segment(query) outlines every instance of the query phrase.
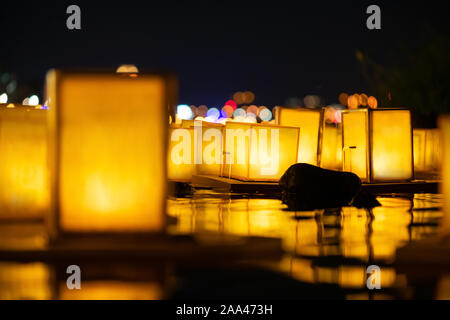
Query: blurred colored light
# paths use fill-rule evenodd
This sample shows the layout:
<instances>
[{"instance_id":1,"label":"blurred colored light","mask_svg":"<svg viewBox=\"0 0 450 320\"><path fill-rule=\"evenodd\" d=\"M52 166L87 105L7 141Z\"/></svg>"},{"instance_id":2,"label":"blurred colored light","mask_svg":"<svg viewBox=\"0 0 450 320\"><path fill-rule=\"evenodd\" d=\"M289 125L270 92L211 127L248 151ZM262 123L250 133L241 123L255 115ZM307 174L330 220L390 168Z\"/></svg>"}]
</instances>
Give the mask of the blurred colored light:
<instances>
[{"instance_id":1,"label":"blurred colored light","mask_svg":"<svg viewBox=\"0 0 450 320\"><path fill-rule=\"evenodd\" d=\"M250 91L246 91L243 95L244 104L245 103L249 103L247 104L253 103L253 102L255 99L255 95Z\"/></svg>"},{"instance_id":2,"label":"blurred colored light","mask_svg":"<svg viewBox=\"0 0 450 320\"><path fill-rule=\"evenodd\" d=\"M376 109L378 107L378 103L376 98L372 96L371 95L368 99L368 106L373 109Z\"/></svg>"},{"instance_id":3,"label":"blurred colored light","mask_svg":"<svg viewBox=\"0 0 450 320\"><path fill-rule=\"evenodd\" d=\"M263 108L265 109L260 110L259 115L260 119L263 121L268 121L272 120L272 111L267 108Z\"/></svg>"},{"instance_id":4,"label":"blurred colored light","mask_svg":"<svg viewBox=\"0 0 450 320\"><path fill-rule=\"evenodd\" d=\"M208 109L206 105L201 105L197 108L198 114L198 116L203 117L205 117L207 112L208 112Z\"/></svg>"},{"instance_id":5,"label":"blurred colored light","mask_svg":"<svg viewBox=\"0 0 450 320\"><path fill-rule=\"evenodd\" d=\"M363 106L367 106L368 104L368 97L367 95L363 93L363 94L360 95L361 101L360 105L361 104Z\"/></svg>"},{"instance_id":6,"label":"blurred colored light","mask_svg":"<svg viewBox=\"0 0 450 320\"><path fill-rule=\"evenodd\" d=\"M339 101L341 105L346 106L347 106L348 102L348 98L349 98L348 94L344 93L341 93L339 96Z\"/></svg>"},{"instance_id":7,"label":"blurred colored light","mask_svg":"<svg viewBox=\"0 0 450 320\"><path fill-rule=\"evenodd\" d=\"M241 117L245 118L246 116L246 111L244 110L245 109L239 108L234 111L233 116L236 117L234 118Z\"/></svg>"},{"instance_id":8,"label":"blurred colored light","mask_svg":"<svg viewBox=\"0 0 450 320\"><path fill-rule=\"evenodd\" d=\"M257 106L253 105L251 107L250 105L247 109L247 114L251 114L258 115L258 111L259 111Z\"/></svg>"},{"instance_id":9,"label":"blurred colored light","mask_svg":"<svg viewBox=\"0 0 450 320\"><path fill-rule=\"evenodd\" d=\"M177 116L179 119L186 120L192 120L194 115L193 114L192 109L187 105L183 104L177 106Z\"/></svg>"},{"instance_id":10,"label":"blurred colored light","mask_svg":"<svg viewBox=\"0 0 450 320\"><path fill-rule=\"evenodd\" d=\"M123 64L117 68L116 73L129 73L135 76L134 77L138 76L135 74L138 73L139 73L138 68L134 65L127 64Z\"/></svg>"},{"instance_id":11,"label":"blurred colored light","mask_svg":"<svg viewBox=\"0 0 450 320\"><path fill-rule=\"evenodd\" d=\"M39 104L39 98L35 95L31 95L33 96L30 96L28 103L31 106L35 106Z\"/></svg>"},{"instance_id":12,"label":"blurred colored light","mask_svg":"<svg viewBox=\"0 0 450 320\"><path fill-rule=\"evenodd\" d=\"M8 95L5 93L4 93L0 95L0 103L4 103L3 104L7 103L8 99Z\"/></svg>"},{"instance_id":13,"label":"blurred colored light","mask_svg":"<svg viewBox=\"0 0 450 320\"><path fill-rule=\"evenodd\" d=\"M233 100L238 104L239 104L239 105L244 103L244 94L241 92L240 91L236 92L233 96Z\"/></svg>"},{"instance_id":14,"label":"blurred colored light","mask_svg":"<svg viewBox=\"0 0 450 320\"><path fill-rule=\"evenodd\" d=\"M226 107L227 105L230 106L235 110L237 109L237 104L236 102L232 100L228 100L225 104Z\"/></svg>"},{"instance_id":15,"label":"blurred colored light","mask_svg":"<svg viewBox=\"0 0 450 320\"><path fill-rule=\"evenodd\" d=\"M359 105L359 100L357 96L353 95L349 97L348 100L347 104L349 109L357 109Z\"/></svg>"},{"instance_id":16,"label":"blurred colored light","mask_svg":"<svg viewBox=\"0 0 450 320\"><path fill-rule=\"evenodd\" d=\"M213 121L217 121L217 120L220 116L220 111L216 108L210 108L206 114L207 122L208 120L208 118L213 119Z\"/></svg>"},{"instance_id":17,"label":"blurred colored light","mask_svg":"<svg viewBox=\"0 0 450 320\"><path fill-rule=\"evenodd\" d=\"M221 116L222 114L222 117L227 118L231 118L233 115L234 110L232 106L226 105L222 108Z\"/></svg>"}]
</instances>

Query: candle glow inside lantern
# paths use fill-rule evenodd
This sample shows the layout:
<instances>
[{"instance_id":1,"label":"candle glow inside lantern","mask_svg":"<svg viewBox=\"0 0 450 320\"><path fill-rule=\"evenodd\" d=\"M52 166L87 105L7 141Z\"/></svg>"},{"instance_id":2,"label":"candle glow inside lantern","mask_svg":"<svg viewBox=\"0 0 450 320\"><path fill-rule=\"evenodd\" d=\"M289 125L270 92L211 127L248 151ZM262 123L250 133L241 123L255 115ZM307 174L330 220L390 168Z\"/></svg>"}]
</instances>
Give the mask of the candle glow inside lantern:
<instances>
[{"instance_id":1,"label":"candle glow inside lantern","mask_svg":"<svg viewBox=\"0 0 450 320\"><path fill-rule=\"evenodd\" d=\"M193 127L181 128L171 127L169 130L169 146L167 159L168 165L168 179L172 181L183 182L191 182L193 174L196 174L196 167L194 161L195 146L194 129Z\"/></svg>"},{"instance_id":2,"label":"candle glow inside lantern","mask_svg":"<svg viewBox=\"0 0 450 320\"><path fill-rule=\"evenodd\" d=\"M127 75L128 74L65 72L53 70L47 74L46 84L47 98L50 102L49 124L52 177L53 212L50 219L50 234L54 237L75 234L155 234L164 232L165 224L164 217L167 178L166 171L168 105L172 104L172 80L164 75L151 74Z\"/></svg>"},{"instance_id":3,"label":"candle glow inside lantern","mask_svg":"<svg viewBox=\"0 0 450 320\"><path fill-rule=\"evenodd\" d=\"M415 172L424 173L437 173L440 168L441 151L439 129L413 129L414 145L414 168Z\"/></svg>"},{"instance_id":4,"label":"candle glow inside lantern","mask_svg":"<svg viewBox=\"0 0 450 320\"><path fill-rule=\"evenodd\" d=\"M320 167L331 170L342 170L342 125L338 123L339 124L330 124L326 123L324 118L323 122L321 138L320 159Z\"/></svg>"},{"instance_id":5,"label":"candle glow inside lantern","mask_svg":"<svg viewBox=\"0 0 450 320\"><path fill-rule=\"evenodd\" d=\"M406 109L358 109L354 110L346 110L342 111L343 132L343 170L352 172L356 174L365 182L382 182L409 181L414 179L411 117L410 110Z\"/></svg>"},{"instance_id":6,"label":"candle glow inside lantern","mask_svg":"<svg viewBox=\"0 0 450 320\"><path fill-rule=\"evenodd\" d=\"M229 178L250 181L278 181L288 168L292 165L296 163L298 154L298 142L300 129L291 127L232 122L227 122L225 130L225 144L224 161L222 175Z\"/></svg>"},{"instance_id":7,"label":"candle glow inside lantern","mask_svg":"<svg viewBox=\"0 0 450 320\"><path fill-rule=\"evenodd\" d=\"M318 165L318 152L322 111L318 110L299 108L294 109L290 108L276 107L275 114L276 123L283 126L296 127L301 129L299 140L298 157L297 163L305 163L313 165Z\"/></svg>"},{"instance_id":8,"label":"candle glow inside lantern","mask_svg":"<svg viewBox=\"0 0 450 320\"><path fill-rule=\"evenodd\" d=\"M48 169L47 111L40 108L10 104L8 105L0 105L0 219L16 219L43 218L49 210L50 206L49 171Z\"/></svg>"},{"instance_id":9,"label":"candle glow inside lantern","mask_svg":"<svg viewBox=\"0 0 450 320\"><path fill-rule=\"evenodd\" d=\"M224 125L197 121L195 145L196 155L196 173L200 175L219 176L222 170L223 148L223 131L225 127Z\"/></svg>"}]
</instances>

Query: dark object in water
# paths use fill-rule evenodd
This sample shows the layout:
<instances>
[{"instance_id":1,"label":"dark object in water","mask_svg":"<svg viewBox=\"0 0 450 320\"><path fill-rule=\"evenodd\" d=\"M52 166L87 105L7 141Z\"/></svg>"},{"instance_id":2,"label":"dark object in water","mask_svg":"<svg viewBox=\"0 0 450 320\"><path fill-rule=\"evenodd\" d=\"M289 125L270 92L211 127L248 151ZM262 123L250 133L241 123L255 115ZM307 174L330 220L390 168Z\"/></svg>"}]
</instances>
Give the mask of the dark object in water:
<instances>
[{"instance_id":1,"label":"dark object in water","mask_svg":"<svg viewBox=\"0 0 450 320\"><path fill-rule=\"evenodd\" d=\"M312 165L300 163L292 166L287 170L280 180L281 194L283 203L288 205L289 210L300 211L306 211L320 209L335 208L352 205L354 200L357 199L359 207L366 207L365 204L369 207L380 205L373 195L365 193L361 193L361 179L354 173L334 171L320 168Z\"/></svg>"}]
</instances>

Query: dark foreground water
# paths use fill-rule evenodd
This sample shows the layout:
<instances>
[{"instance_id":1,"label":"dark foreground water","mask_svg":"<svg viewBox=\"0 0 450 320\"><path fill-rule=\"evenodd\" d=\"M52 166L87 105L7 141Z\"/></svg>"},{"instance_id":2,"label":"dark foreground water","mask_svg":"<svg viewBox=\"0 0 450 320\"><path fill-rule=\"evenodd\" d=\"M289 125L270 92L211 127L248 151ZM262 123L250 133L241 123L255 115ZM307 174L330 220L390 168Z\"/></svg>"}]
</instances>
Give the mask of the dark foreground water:
<instances>
[{"instance_id":1,"label":"dark foreground water","mask_svg":"<svg viewBox=\"0 0 450 320\"><path fill-rule=\"evenodd\" d=\"M159 265L137 265L118 260L118 264L107 264L97 263L84 266L82 280L82 290L67 290L63 267L36 262L28 263L0 262L0 299L156 299L172 297L221 297L218 292L224 297L257 297L260 290L268 290L276 297L309 297L329 297L356 299L398 299L413 298L422 295L417 290L428 291L421 296L436 298L450 298L450 282L448 277L441 277L437 284L430 284L429 288L416 288L409 282L407 277L395 268L395 249L410 242L431 237L437 233L441 214L441 199L439 195L427 194L384 196L377 197L382 206L369 211L364 209L346 208L339 210L319 210L308 212L288 212L280 200L268 199L250 199L213 193L209 191L198 191L190 198L173 198L168 200L168 215L178 218L178 222L169 228L170 234L226 234L242 236L257 236L281 238L285 252L279 261L259 261L253 266L235 266L231 269L201 267L185 269L165 264ZM22 247L27 246L37 247L44 246L46 241L44 225L40 224L1 225L0 230L0 248ZM380 267L381 290L368 290L366 268L372 264Z\"/></svg>"}]
</instances>

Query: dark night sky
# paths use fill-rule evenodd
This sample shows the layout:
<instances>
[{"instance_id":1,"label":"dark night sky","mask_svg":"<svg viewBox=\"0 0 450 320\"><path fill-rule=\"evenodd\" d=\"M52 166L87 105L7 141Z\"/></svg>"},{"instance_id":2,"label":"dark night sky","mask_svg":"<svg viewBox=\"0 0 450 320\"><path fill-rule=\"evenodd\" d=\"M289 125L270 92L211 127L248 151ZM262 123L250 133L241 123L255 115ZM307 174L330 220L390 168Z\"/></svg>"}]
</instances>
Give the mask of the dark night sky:
<instances>
[{"instance_id":1,"label":"dark night sky","mask_svg":"<svg viewBox=\"0 0 450 320\"><path fill-rule=\"evenodd\" d=\"M247 3L210 1L156 4L152 1L122 1L118 2L92 1L23 2L19 1L2 2L0 9L0 72L7 71L17 73L21 81L35 84L42 89L45 71L52 67L115 67L124 63L132 63L143 69L169 70L177 74L180 85L180 103L220 107L237 90L252 90L256 95L258 104L271 106L284 103L288 97L317 94L325 97L326 103L335 103L340 92L363 92L367 89L355 57L356 49L367 51L382 62L388 51L393 50L401 43L414 46L421 28L426 21L436 28L448 30L446 3L431 1L319 1L280 1ZM70 31L66 29L66 7L71 4L79 4L82 11L82 31ZM366 29L366 7L371 4L379 4L382 11L382 31L370 31Z\"/></svg>"}]
</instances>

